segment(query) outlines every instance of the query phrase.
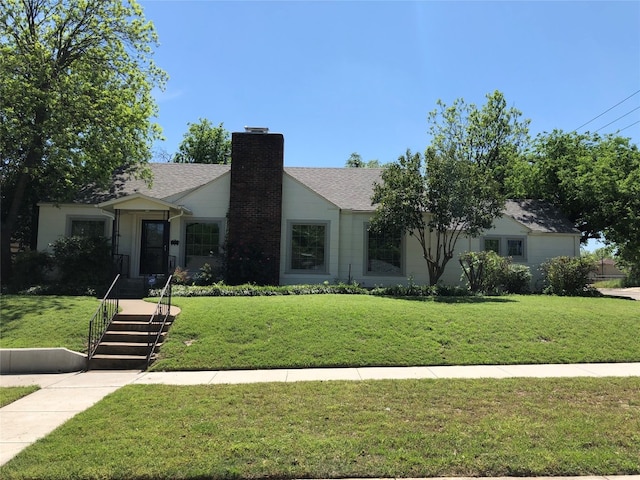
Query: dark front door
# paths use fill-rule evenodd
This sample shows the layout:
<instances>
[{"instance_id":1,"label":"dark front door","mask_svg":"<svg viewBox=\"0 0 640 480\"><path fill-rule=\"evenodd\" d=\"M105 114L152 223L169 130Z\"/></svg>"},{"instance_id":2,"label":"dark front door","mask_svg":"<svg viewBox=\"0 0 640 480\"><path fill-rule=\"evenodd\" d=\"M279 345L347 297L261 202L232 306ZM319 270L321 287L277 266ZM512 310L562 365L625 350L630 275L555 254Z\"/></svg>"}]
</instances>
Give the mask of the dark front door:
<instances>
[{"instance_id":1,"label":"dark front door","mask_svg":"<svg viewBox=\"0 0 640 480\"><path fill-rule=\"evenodd\" d=\"M168 222L161 220L142 220L142 227L140 266L140 275L161 274L166 274L168 267L168 244L169 234Z\"/></svg>"}]
</instances>

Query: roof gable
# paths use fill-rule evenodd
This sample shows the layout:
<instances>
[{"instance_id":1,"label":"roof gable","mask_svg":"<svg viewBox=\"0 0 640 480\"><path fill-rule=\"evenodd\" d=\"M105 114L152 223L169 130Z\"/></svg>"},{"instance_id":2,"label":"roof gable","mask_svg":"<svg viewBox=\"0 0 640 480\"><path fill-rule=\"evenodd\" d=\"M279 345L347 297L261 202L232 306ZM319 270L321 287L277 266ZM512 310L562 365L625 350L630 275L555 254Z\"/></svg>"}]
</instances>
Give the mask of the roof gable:
<instances>
[{"instance_id":1,"label":"roof gable","mask_svg":"<svg viewBox=\"0 0 640 480\"><path fill-rule=\"evenodd\" d=\"M76 200L81 203L100 203L135 194L141 194L151 198L162 199L170 201L175 200L188 193L211 182L230 171L230 165L204 164L156 163L147 164L152 171L152 182L150 187L144 179L137 179L127 173L115 173L110 190L97 190L90 188L85 189Z\"/></svg>"},{"instance_id":2,"label":"roof gable","mask_svg":"<svg viewBox=\"0 0 640 480\"><path fill-rule=\"evenodd\" d=\"M556 208L549 203L541 200L526 199L524 200L508 200L505 205L505 214L528 228L533 232L578 234L580 233L566 217Z\"/></svg>"},{"instance_id":3,"label":"roof gable","mask_svg":"<svg viewBox=\"0 0 640 480\"><path fill-rule=\"evenodd\" d=\"M381 180L382 169L364 168L317 168L295 167L285 167L285 172L298 181L341 209L359 211L374 211L371 200L374 182Z\"/></svg>"}]
</instances>

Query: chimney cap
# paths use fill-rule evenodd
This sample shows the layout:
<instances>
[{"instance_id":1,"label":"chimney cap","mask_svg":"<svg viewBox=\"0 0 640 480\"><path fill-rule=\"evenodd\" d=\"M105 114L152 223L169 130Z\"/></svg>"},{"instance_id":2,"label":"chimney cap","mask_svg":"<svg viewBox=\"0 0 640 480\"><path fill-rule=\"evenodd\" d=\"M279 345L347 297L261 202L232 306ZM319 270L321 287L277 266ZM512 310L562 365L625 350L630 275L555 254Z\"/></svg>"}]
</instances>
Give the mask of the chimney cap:
<instances>
[{"instance_id":1,"label":"chimney cap","mask_svg":"<svg viewBox=\"0 0 640 480\"><path fill-rule=\"evenodd\" d=\"M256 127L244 126L246 134L247 133L260 133L265 134L269 132L269 128L267 127Z\"/></svg>"}]
</instances>

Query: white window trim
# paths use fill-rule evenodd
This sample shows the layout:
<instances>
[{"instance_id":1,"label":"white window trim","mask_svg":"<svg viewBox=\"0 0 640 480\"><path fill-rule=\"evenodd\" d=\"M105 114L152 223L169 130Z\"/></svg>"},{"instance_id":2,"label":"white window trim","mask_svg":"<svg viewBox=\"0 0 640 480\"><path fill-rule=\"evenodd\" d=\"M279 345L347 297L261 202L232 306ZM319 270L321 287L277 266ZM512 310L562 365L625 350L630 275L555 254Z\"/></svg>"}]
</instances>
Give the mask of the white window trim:
<instances>
[{"instance_id":1,"label":"white window trim","mask_svg":"<svg viewBox=\"0 0 640 480\"><path fill-rule=\"evenodd\" d=\"M108 238L110 237L110 218L106 218L105 216L85 215L67 215L66 218L65 232L67 237L71 236L72 228L72 223L75 221L88 221L103 222L104 228L103 237Z\"/></svg>"},{"instance_id":2,"label":"white window trim","mask_svg":"<svg viewBox=\"0 0 640 480\"><path fill-rule=\"evenodd\" d=\"M405 236L401 234L401 245L400 272L396 273L376 272L372 272L368 270L369 259L368 256L369 230L370 224L365 222L364 227L364 237L363 268L363 275L371 277L404 277L405 273Z\"/></svg>"},{"instance_id":3,"label":"white window trim","mask_svg":"<svg viewBox=\"0 0 640 480\"><path fill-rule=\"evenodd\" d=\"M219 227L218 256L223 254L224 243L226 234L226 226L224 218L196 217L197 218L189 217L183 221L181 227L180 254L178 258L181 258L186 266L187 254L186 233L187 225L195 223L206 223L210 224L217 223Z\"/></svg>"},{"instance_id":4,"label":"white window trim","mask_svg":"<svg viewBox=\"0 0 640 480\"><path fill-rule=\"evenodd\" d=\"M286 239L286 263L285 274L298 274L321 275L325 275L329 272L330 262L330 221L318 220L287 220ZM310 269L292 269L292 250L293 246L292 237L292 231L294 225L304 225L323 226L325 230L324 259L324 268L320 270Z\"/></svg>"}]
</instances>

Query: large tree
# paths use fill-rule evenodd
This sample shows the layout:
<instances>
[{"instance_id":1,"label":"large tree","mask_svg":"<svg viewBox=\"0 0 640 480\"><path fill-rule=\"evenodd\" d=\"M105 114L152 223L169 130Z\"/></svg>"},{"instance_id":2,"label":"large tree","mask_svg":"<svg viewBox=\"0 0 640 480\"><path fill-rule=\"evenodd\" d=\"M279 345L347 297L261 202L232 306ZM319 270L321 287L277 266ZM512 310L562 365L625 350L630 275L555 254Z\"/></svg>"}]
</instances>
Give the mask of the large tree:
<instances>
[{"instance_id":1,"label":"large tree","mask_svg":"<svg viewBox=\"0 0 640 480\"><path fill-rule=\"evenodd\" d=\"M636 272L640 273L640 152L637 145L631 143L630 139L612 135L602 137L597 134L555 131L542 134L535 139L529 159L530 173L524 177L531 179L525 188L532 197L547 199L559 207L582 233L582 240L604 237L606 241L615 244L619 254Z\"/></svg>"},{"instance_id":2,"label":"large tree","mask_svg":"<svg viewBox=\"0 0 640 480\"><path fill-rule=\"evenodd\" d=\"M163 86L166 75L152 61L152 49L157 40L153 25L144 19L141 7L135 1L107 0L0 0L0 141L2 178L2 277L6 282L10 268L10 246L18 231L18 224L32 219L33 206L42 199L61 202L70 199L80 187L88 183L106 187L115 168L133 169L148 162L152 142L161 136L159 128L151 119L158 112L151 89Z\"/></svg>"},{"instance_id":3,"label":"large tree","mask_svg":"<svg viewBox=\"0 0 640 480\"><path fill-rule=\"evenodd\" d=\"M201 119L196 123L188 123L188 130L184 135L178 151L172 160L177 163L228 164L231 159L231 137L229 132L223 128L223 122L216 127L207 119Z\"/></svg>"},{"instance_id":4,"label":"large tree","mask_svg":"<svg viewBox=\"0 0 640 480\"><path fill-rule=\"evenodd\" d=\"M480 108L458 99L450 107L439 101L438 108L429 114L431 141L423 157L408 151L395 162L386 166L382 175L382 182L375 185L372 201L377 207L372 222L372 229L406 233L417 238L427 265L430 284L435 285L442 275L448 262L453 256L456 244L461 235L476 236L491 226L495 218L502 213L505 200L504 181L510 162L518 155L527 138L527 121L520 121L521 112L507 105L502 94L497 91L487 96L487 103Z\"/></svg>"}]
</instances>

